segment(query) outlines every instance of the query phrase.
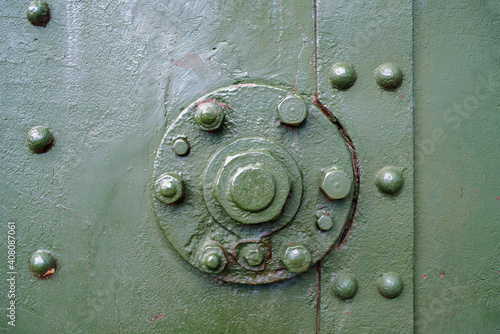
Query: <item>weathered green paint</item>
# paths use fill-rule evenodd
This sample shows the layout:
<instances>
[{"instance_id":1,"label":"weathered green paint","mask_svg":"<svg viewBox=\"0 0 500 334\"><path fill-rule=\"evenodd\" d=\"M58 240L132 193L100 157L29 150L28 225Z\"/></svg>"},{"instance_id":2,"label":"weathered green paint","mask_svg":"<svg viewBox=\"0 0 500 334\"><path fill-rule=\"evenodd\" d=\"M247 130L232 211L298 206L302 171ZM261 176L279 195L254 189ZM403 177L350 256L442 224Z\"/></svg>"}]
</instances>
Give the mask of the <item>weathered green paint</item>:
<instances>
[{"instance_id":1,"label":"weathered green paint","mask_svg":"<svg viewBox=\"0 0 500 334\"><path fill-rule=\"evenodd\" d=\"M375 76L376 81L379 86L385 89L390 90L394 89L400 86L403 80L403 74L400 68L396 65L392 63L387 63L379 66L376 71Z\"/></svg>"},{"instance_id":2,"label":"weathered green paint","mask_svg":"<svg viewBox=\"0 0 500 334\"><path fill-rule=\"evenodd\" d=\"M355 296L357 292L358 288L358 284L357 280L354 275L347 274L341 273L334 277L332 287L333 287L333 291L339 298L344 299L349 299Z\"/></svg>"},{"instance_id":3,"label":"weathered green paint","mask_svg":"<svg viewBox=\"0 0 500 334\"><path fill-rule=\"evenodd\" d=\"M29 263L30 269L34 275L39 278L44 279L52 277L55 273L57 265L56 260L52 254L48 251L44 250L39 250L34 252L30 259Z\"/></svg>"},{"instance_id":4,"label":"weathered green paint","mask_svg":"<svg viewBox=\"0 0 500 334\"><path fill-rule=\"evenodd\" d=\"M33 26L26 18L26 3L12 1L2 5L0 30L1 162L1 221L17 222L17 321L15 329L0 319L0 331L16 333L82 332L103 333L123 332L182 333L215 332L310 333L320 328L323 333L494 333L499 330L498 226L500 187L498 173L499 75L498 1L326 1L192 1L127 1L102 3L50 0L51 20L44 28ZM165 239L153 213L151 172L156 151L166 130L187 106L205 94L230 85L255 82L282 88L312 102L318 89L317 106L328 115L331 110L349 134L359 154L362 175L357 213L346 240L327 255L321 265L283 282L257 286L217 284L182 259ZM391 165L402 167L404 187L396 198L378 193L375 176L380 168ZM29 270L29 259L34 250L47 248L57 259L57 273L49 280L37 280ZM48 125L58 143L44 154L31 154L24 145L27 131L38 124ZM335 62L353 63L358 77L356 83L346 91L333 90L327 73ZM374 74L379 65L388 62L399 65L405 77L400 87L388 91L379 88ZM398 272L405 286L398 298L387 299L378 294L377 281L382 273ZM332 292L333 279L340 273L354 274L358 280L358 293L346 302ZM415 164L412 160L411 107L415 107ZM412 235L412 192L415 196L415 250ZM8 283L3 269L0 288L3 303ZM7 240L1 232L0 248L5 249Z\"/></svg>"},{"instance_id":5,"label":"weathered green paint","mask_svg":"<svg viewBox=\"0 0 500 334\"><path fill-rule=\"evenodd\" d=\"M43 126L36 126L28 131L26 140L28 148L35 153L43 153L50 149L53 144L54 140L54 136L47 127Z\"/></svg>"},{"instance_id":6,"label":"weathered green paint","mask_svg":"<svg viewBox=\"0 0 500 334\"><path fill-rule=\"evenodd\" d=\"M342 63L337 63L332 66L329 73L329 79L332 87L341 90L345 90L351 87L355 82L357 78L356 72L353 66L349 64L341 62Z\"/></svg>"},{"instance_id":7,"label":"weathered green paint","mask_svg":"<svg viewBox=\"0 0 500 334\"><path fill-rule=\"evenodd\" d=\"M36 0L31 2L28 6L27 13L27 18L33 25L45 27L50 20L50 10L48 4L45 2L40 0Z\"/></svg>"}]
</instances>

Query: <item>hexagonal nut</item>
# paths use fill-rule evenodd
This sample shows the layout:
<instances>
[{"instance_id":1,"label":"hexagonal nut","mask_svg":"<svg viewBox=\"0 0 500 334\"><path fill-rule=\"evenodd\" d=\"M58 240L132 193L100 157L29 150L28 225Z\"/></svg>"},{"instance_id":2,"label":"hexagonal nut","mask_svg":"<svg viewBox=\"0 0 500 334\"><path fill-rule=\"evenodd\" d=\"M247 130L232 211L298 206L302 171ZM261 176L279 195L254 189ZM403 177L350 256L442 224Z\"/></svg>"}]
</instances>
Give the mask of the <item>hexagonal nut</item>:
<instances>
[{"instance_id":1,"label":"hexagonal nut","mask_svg":"<svg viewBox=\"0 0 500 334\"><path fill-rule=\"evenodd\" d=\"M277 108L278 109L278 113L281 123L296 126L300 125L306 118L308 114L307 107L305 101L301 98L293 96L287 96L284 100L280 102Z\"/></svg>"},{"instance_id":2,"label":"hexagonal nut","mask_svg":"<svg viewBox=\"0 0 500 334\"><path fill-rule=\"evenodd\" d=\"M256 150L233 155L227 157L217 176L212 193L221 206L232 219L244 224L256 224L271 221L277 218L281 213L288 197L291 187L291 179L279 161L274 158L271 153L266 150Z\"/></svg>"},{"instance_id":3,"label":"hexagonal nut","mask_svg":"<svg viewBox=\"0 0 500 334\"><path fill-rule=\"evenodd\" d=\"M311 264L312 258L311 254L303 244L299 243L294 243L288 245L284 247L281 253L281 260L287 268L289 272L296 273L306 272Z\"/></svg>"},{"instance_id":4,"label":"hexagonal nut","mask_svg":"<svg viewBox=\"0 0 500 334\"><path fill-rule=\"evenodd\" d=\"M352 185L352 181L350 176L346 173L333 167L327 170L326 170L322 178L320 187L326 196L332 200L341 199L347 197L350 192Z\"/></svg>"},{"instance_id":5,"label":"hexagonal nut","mask_svg":"<svg viewBox=\"0 0 500 334\"><path fill-rule=\"evenodd\" d=\"M155 183L154 189L155 197L162 202L166 204L172 204L176 202L181 199L184 195L184 182L180 175L173 173L165 173L159 177Z\"/></svg>"},{"instance_id":6,"label":"hexagonal nut","mask_svg":"<svg viewBox=\"0 0 500 334\"><path fill-rule=\"evenodd\" d=\"M202 253L199 258L200 267L204 272L214 274L220 273L225 268L227 264L227 260L224 253L223 249L219 246L208 246L203 249Z\"/></svg>"}]
</instances>

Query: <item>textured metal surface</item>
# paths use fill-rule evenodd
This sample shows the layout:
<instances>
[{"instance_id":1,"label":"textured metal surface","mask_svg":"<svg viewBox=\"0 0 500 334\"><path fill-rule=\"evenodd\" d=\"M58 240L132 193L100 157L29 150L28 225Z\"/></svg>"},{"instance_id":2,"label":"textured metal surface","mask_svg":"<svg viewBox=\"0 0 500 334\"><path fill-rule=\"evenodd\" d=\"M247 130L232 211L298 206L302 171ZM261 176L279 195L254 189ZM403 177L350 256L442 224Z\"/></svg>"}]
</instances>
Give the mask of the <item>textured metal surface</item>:
<instances>
[{"instance_id":1,"label":"textured metal surface","mask_svg":"<svg viewBox=\"0 0 500 334\"><path fill-rule=\"evenodd\" d=\"M161 227L168 240L184 259L201 270L206 269L199 260L206 245L221 247L229 265L207 272L220 274L214 277L223 281L254 284L270 283L292 277L320 261L333 246L348 224L351 217L357 191L352 185L356 179L351 153L336 125L327 118L320 109L285 90L263 85L245 84L221 89L200 98L185 109L168 129L158 150L153 178L157 180L170 171L176 173L185 180L185 198L176 205L169 205L156 195L155 209ZM282 102L292 98L301 101L308 114L298 127L280 122L279 106L283 107ZM208 103L225 114L224 123L209 131L199 125L197 118L198 110ZM248 169L248 165L270 177L269 182L249 180L257 186L248 192L249 185L238 185L237 174ZM262 266L245 266L242 258L245 244L262 248L265 260ZM320 191L322 175L330 170L332 165L336 165L335 173L342 173L342 184L330 179L330 189L340 195L330 199ZM172 144L179 137L184 137L190 142L191 150L188 156L179 157L171 150ZM291 244L300 244L308 261L296 263L297 257L291 257L285 249ZM318 229L316 212L329 217L334 225L328 229Z\"/></svg>"},{"instance_id":2,"label":"textured metal surface","mask_svg":"<svg viewBox=\"0 0 500 334\"><path fill-rule=\"evenodd\" d=\"M16 328L7 325L7 317L0 317L0 332L17 333L122 333L126 332L227 333L254 332L271 333L497 333L500 329L498 221L500 200L498 171L499 85L499 5L497 0L465 1L323 1L142 1L96 2L49 0L50 20L44 27L31 24L27 17L28 2L7 1L0 6L0 116L1 254L6 254L8 233L16 230L16 277L12 280L4 268L0 274L0 307L6 307L12 288L16 294ZM283 282L257 286L214 282L178 256L156 221L151 195L153 162L165 131L188 105L207 93L231 85L254 82L279 87L315 102L325 115L335 115L352 137L362 169L358 211L346 240L315 268ZM47 153L35 154L26 146L26 133L35 126L47 126L56 139ZM39 280L30 270L30 259L37 250L47 250L56 259L57 269L50 279ZM393 195L382 193L376 173L391 165L403 172L403 187ZM329 70L338 62L352 64L357 78L345 91L333 87ZM375 71L388 62L397 65L404 75L400 87L383 87ZM393 299L384 298L379 291L382 274L397 273L404 284L400 295ZM244 246L245 261L258 264L259 248ZM415 248L413 252L412 220L413 166L415 170ZM415 109L415 165L412 161L412 105ZM209 249L203 265L213 266L218 249ZM329 226L328 216L316 212L318 228ZM181 143L177 159L189 157L191 150Z\"/></svg>"}]
</instances>

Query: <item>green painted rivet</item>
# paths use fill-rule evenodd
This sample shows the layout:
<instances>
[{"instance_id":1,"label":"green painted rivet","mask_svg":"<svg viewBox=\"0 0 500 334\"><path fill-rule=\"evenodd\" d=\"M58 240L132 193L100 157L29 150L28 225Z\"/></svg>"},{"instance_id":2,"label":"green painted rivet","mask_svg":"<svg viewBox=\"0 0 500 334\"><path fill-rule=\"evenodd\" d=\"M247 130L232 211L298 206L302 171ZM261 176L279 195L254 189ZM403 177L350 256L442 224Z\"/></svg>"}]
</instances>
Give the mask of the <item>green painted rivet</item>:
<instances>
[{"instance_id":1,"label":"green painted rivet","mask_svg":"<svg viewBox=\"0 0 500 334\"><path fill-rule=\"evenodd\" d=\"M211 270L216 270L219 266L221 261L217 253L211 253L206 256L204 260L206 267Z\"/></svg>"},{"instance_id":2,"label":"green painted rivet","mask_svg":"<svg viewBox=\"0 0 500 334\"><path fill-rule=\"evenodd\" d=\"M31 2L28 6L27 13L27 18L33 25L45 27L48 22L49 22L50 18L50 12L48 4L45 2L40 0L36 0Z\"/></svg>"},{"instance_id":3,"label":"green painted rivet","mask_svg":"<svg viewBox=\"0 0 500 334\"><path fill-rule=\"evenodd\" d=\"M47 127L43 126L38 126L29 130L27 137L27 144L30 150L36 153L43 153L49 150L53 144L54 138L52 134Z\"/></svg>"},{"instance_id":4,"label":"green painted rivet","mask_svg":"<svg viewBox=\"0 0 500 334\"><path fill-rule=\"evenodd\" d=\"M285 246L281 253L281 259L289 271L293 273L300 273L306 271L309 267L311 263L312 257L310 253L303 244L292 244L291 245Z\"/></svg>"},{"instance_id":5,"label":"green painted rivet","mask_svg":"<svg viewBox=\"0 0 500 334\"><path fill-rule=\"evenodd\" d=\"M377 68L375 76L377 84L384 89L389 90L394 89L400 86L403 80L403 73L399 67L392 63L386 63L381 65Z\"/></svg>"},{"instance_id":6,"label":"green painted rivet","mask_svg":"<svg viewBox=\"0 0 500 334\"><path fill-rule=\"evenodd\" d=\"M240 208L247 211L254 212L262 211L269 206L275 196L276 192L275 180L271 174L264 169L255 165L251 165L239 169L232 178L230 188L231 196L235 204Z\"/></svg>"},{"instance_id":7,"label":"green painted rivet","mask_svg":"<svg viewBox=\"0 0 500 334\"><path fill-rule=\"evenodd\" d=\"M404 284L400 276L396 273L391 272L384 274L379 278L377 282L377 286L378 290L382 296L392 299L398 297L404 288Z\"/></svg>"},{"instance_id":8,"label":"green painted rivet","mask_svg":"<svg viewBox=\"0 0 500 334\"><path fill-rule=\"evenodd\" d=\"M332 218L331 217L326 215L323 215L319 217L317 221L317 225L320 230L326 231L330 230L333 226L334 223Z\"/></svg>"},{"instance_id":9,"label":"green painted rivet","mask_svg":"<svg viewBox=\"0 0 500 334\"><path fill-rule=\"evenodd\" d=\"M259 266L262 262L264 258L264 255L262 251L258 245L250 245L245 248L245 253L244 257L246 262L251 266Z\"/></svg>"},{"instance_id":10,"label":"green painted rivet","mask_svg":"<svg viewBox=\"0 0 500 334\"><path fill-rule=\"evenodd\" d=\"M289 96L279 103L278 108L278 113L281 123L288 124L288 125L297 126L303 122L307 116L308 112L307 107L304 100L300 98L292 96Z\"/></svg>"},{"instance_id":11,"label":"green painted rivet","mask_svg":"<svg viewBox=\"0 0 500 334\"><path fill-rule=\"evenodd\" d=\"M214 131L220 128L223 122L225 116L224 112L220 106L213 102L204 102L197 106L195 114L195 120L201 129L205 131Z\"/></svg>"},{"instance_id":12,"label":"green painted rivet","mask_svg":"<svg viewBox=\"0 0 500 334\"><path fill-rule=\"evenodd\" d=\"M44 279L50 278L56 271L56 261L52 254L48 251L44 250L38 250L31 255L30 262L30 269L33 273L33 274L39 278Z\"/></svg>"},{"instance_id":13,"label":"green painted rivet","mask_svg":"<svg viewBox=\"0 0 500 334\"><path fill-rule=\"evenodd\" d=\"M357 280L353 275L347 274L338 274L333 281L333 290L336 295L342 299L348 299L353 297L356 295L358 288L358 284Z\"/></svg>"},{"instance_id":14,"label":"green painted rivet","mask_svg":"<svg viewBox=\"0 0 500 334\"><path fill-rule=\"evenodd\" d=\"M341 199L347 197L351 189L352 183L350 176L344 172L336 169L337 168L333 167L327 170L326 170L323 176L320 187L323 192L332 200L337 199Z\"/></svg>"},{"instance_id":15,"label":"green painted rivet","mask_svg":"<svg viewBox=\"0 0 500 334\"><path fill-rule=\"evenodd\" d=\"M402 188L404 183L404 179L400 168L393 166L388 166L379 170L376 175L376 179L375 183L378 188L380 192L391 195L397 194Z\"/></svg>"},{"instance_id":16,"label":"green painted rivet","mask_svg":"<svg viewBox=\"0 0 500 334\"><path fill-rule=\"evenodd\" d=\"M166 173L161 176L155 183L155 188L154 186L155 193L155 197L159 200L167 204L172 204L176 202L183 197L184 193L184 183L182 178L178 174L172 173Z\"/></svg>"},{"instance_id":17,"label":"green painted rivet","mask_svg":"<svg viewBox=\"0 0 500 334\"><path fill-rule=\"evenodd\" d=\"M355 83L357 76L355 70L353 66L349 64L341 62L342 63L337 63L332 66L329 73L329 79L332 86L337 89L341 90L345 90L351 87Z\"/></svg>"},{"instance_id":18,"label":"green painted rivet","mask_svg":"<svg viewBox=\"0 0 500 334\"><path fill-rule=\"evenodd\" d=\"M172 146L172 148L176 155L180 156L184 156L188 154L190 149L190 146L188 142L185 138L179 138L175 140Z\"/></svg>"},{"instance_id":19,"label":"green painted rivet","mask_svg":"<svg viewBox=\"0 0 500 334\"><path fill-rule=\"evenodd\" d=\"M221 247L217 246L208 246L204 248L204 249L199 259L201 268L204 271L208 273L219 273L223 270L227 263L224 253Z\"/></svg>"}]
</instances>

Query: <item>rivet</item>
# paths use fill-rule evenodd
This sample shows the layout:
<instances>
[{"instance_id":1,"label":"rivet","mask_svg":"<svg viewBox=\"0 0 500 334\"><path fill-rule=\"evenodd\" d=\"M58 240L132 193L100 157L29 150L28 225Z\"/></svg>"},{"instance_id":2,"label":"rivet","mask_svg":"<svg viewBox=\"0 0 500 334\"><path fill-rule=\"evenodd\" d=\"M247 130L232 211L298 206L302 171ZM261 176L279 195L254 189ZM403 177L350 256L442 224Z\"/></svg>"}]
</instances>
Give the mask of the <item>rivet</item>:
<instances>
[{"instance_id":1,"label":"rivet","mask_svg":"<svg viewBox=\"0 0 500 334\"><path fill-rule=\"evenodd\" d=\"M215 103L211 102L204 102L199 105L196 109L195 116L195 120L201 129L205 131L214 131L220 128L223 122L225 114L221 107Z\"/></svg>"},{"instance_id":2,"label":"rivet","mask_svg":"<svg viewBox=\"0 0 500 334\"><path fill-rule=\"evenodd\" d=\"M56 266L56 261L52 254L48 251L44 250L38 250L31 255L30 262L30 269L34 275L41 279L45 279L49 278L55 274L57 265Z\"/></svg>"},{"instance_id":3,"label":"rivet","mask_svg":"<svg viewBox=\"0 0 500 334\"><path fill-rule=\"evenodd\" d=\"M190 146L188 142L185 138L179 138L175 140L172 146L172 148L176 155L180 156L184 156L188 154L190 149Z\"/></svg>"},{"instance_id":4,"label":"rivet","mask_svg":"<svg viewBox=\"0 0 500 334\"><path fill-rule=\"evenodd\" d=\"M321 181L320 189L332 200L345 198L349 194L352 185L352 181L349 175L342 171L334 167L333 167L326 170Z\"/></svg>"},{"instance_id":5,"label":"rivet","mask_svg":"<svg viewBox=\"0 0 500 334\"><path fill-rule=\"evenodd\" d=\"M334 223L332 218L331 217L326 215L323 215L318 218L317 223L318 228L323 231L327 231L331 229L332 228Z\"/></svg>"},{"instance_id":6,"label":"rivet","mask_svg":"<svg viewBox=\"0 0 500 334\"><path fill-rule=\"evenodd\" d=\"M377 288L381 295L385 297L390 299L398 297L404 288L404 284L401 278L397 273L392 272L390 273L386 273L380 276L377 282Z\"/></svg>"},{"instance_id":7,"label":"rivet","mask_svg":"<svg viewBox=\"0 0 500 334\"><path fill-rule=\"evenodd\" d=\"M40 0L36 0L31 2L28 6L27 13L27 18L33 25L45 27L48 22L49 22L50 18L50 12L48 4L45 2Z\"/></svg>"},{"instance_id":8,"label":"rivet","mask_svg":"<svg viewBox=\"0 0 500 334\"><path fill-rule=\"evenodd\" d=\"M49 150L53 144L54 138L52 134L47 127L43 126L38 126L29 130L27 137L27 144L30 150L36 153L43 153Z\"/></svg>"},{"instance_id":9,"label":"rivet","mask_svg":"<svg viewBox=\"0 0 500 334\"><path fill-rule=\"evenodd\" d=\"M278 109L278 113L281 123L290 125L297 126L303 122L307 116L308 112L307 107L304 100L300 98L292 96L287 96L284 100L280 102L277 108Z\"/></svg>"},{"instance_id":10,"label":"rivet","mask_svg":"<svg viewBox=\"0 0 500 334\"><path fill-rule=\"evenodd\" d=\"M184 193L184 183L182 178L178 174L172 173L166 173L161 175L159 179L155 182L155 188L154 186L155 193L155 197L159 200L167 204L172 204L176 202L183 197Z\"/></svg>"},{"instance_id":11,"label":"rivet","mask_svg":"<svg viewBox=\"0 0 500 334\"><path fill-rule=\"evenodd\" d=\"M386 166L378 171L375 177L376 178L375 183L378 188L380 192L391 195L397 194L402 188L404 183L404 179L400 168L393 166Z\"/></svg>"},{"instance_id":12,"label":"rivet","mask_svg":"<svg viewBox=\"0 0 500 334\"><path fill-rule=\"evenodd\" d=\"M310 253L304 245L297 243L295 244L291 244L284 247L281 253L281 259L287 268L289 272L295 273L299 273L304 272L308 269L311 263L312 257Z\"/></svg>"},{"instance_id":13,"label":"rivet","mask_svg":"<svg viewBox=\"0 0 500 334\"><path fill-rule=\"evenodd\" d=\"M357 280L353 275L347 274L337 274L333 281L333 290L336 295L342 299L348 299L353 297L356 295L358 288L358 284Z\"/></svg>"},{"instance_id":14,"label":"rivet","mask_svg":"<svg viewBox=\"0 0 500 334\"><path fill-rule=\"evenodd\" d=\"M337 89L341 90L345 90L351 87L355 82L357 78L357 75L353 66L347 63L341 62L333 65L330 70L329 75L329 79L332 86Z\"/></svg>"},{"instance_id":15,"label":"rivet","mask_svg":"<svg viewBox=\"0 0 500 334\"><path fill-rule=\"evenodd\" d=\"M252 244L247 246L244 250L244 257L246 262L251 266L259 266L262 262L264 258L264 255L262 251L258 245Z\"/></svg>"},{"instance_id":16,"label":"rivet","mask_svg":"<svg viewBox=\"0 0 500 334\"><path fill-rule=\"evenodd\" d=\"M204 249L199 259L202 270L208 273L218 273L222 271L226 265L227 261L224 255L222 248L218 246L208 246L204 248Z\"/></svg>"},{"instance_id":17,"label":"rivet","mask_svg":"<svg viewBox=\"0 0 500 334\"><path fill-rule=\"evenodd\" d=\"M392 63L386 63L379 66L376 70L375 78L378 85L384 89L389 90L394 89L400 86L403 80L403 74L400 68L396 65Z\"/></svg>"}]
</instances>

